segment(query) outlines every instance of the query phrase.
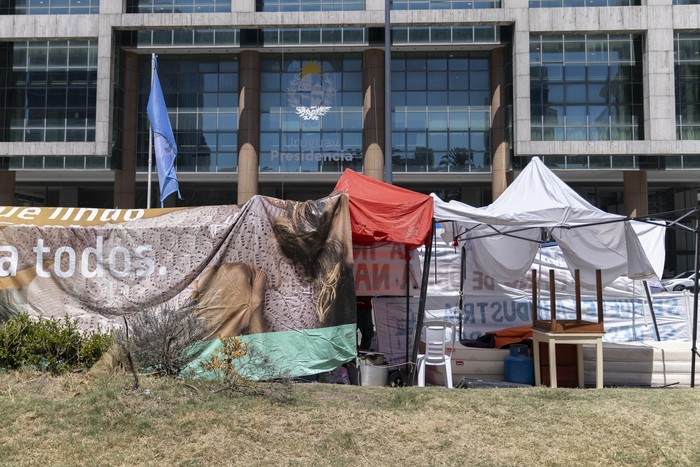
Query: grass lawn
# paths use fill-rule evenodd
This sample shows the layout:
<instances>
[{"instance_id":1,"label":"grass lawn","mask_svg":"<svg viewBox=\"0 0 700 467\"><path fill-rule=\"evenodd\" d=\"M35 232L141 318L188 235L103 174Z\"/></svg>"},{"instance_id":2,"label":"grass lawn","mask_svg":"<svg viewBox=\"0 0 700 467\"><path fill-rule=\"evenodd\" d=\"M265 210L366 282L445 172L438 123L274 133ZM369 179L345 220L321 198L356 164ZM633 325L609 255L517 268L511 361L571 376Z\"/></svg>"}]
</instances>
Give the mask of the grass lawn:
<instances>
[{"instance_id":1,"label":"grass lawn","mask_svg":"<svg viewBox=\"0 0 700 467\"><path fill-rule=\"evenodd\" d=\"M21 372L0 372L0 465L336 465L340 466L465 465L507 466L512 465L700 465L700 389L554 389L546 388L504 389L384 388L302 383L289 386L253 385L240 392L218 391L214 383L142 377L139 389L129 390L131 380L126 376L85 380L82 375L49 376L45 374Z\"/></svg>"}]
</instances>

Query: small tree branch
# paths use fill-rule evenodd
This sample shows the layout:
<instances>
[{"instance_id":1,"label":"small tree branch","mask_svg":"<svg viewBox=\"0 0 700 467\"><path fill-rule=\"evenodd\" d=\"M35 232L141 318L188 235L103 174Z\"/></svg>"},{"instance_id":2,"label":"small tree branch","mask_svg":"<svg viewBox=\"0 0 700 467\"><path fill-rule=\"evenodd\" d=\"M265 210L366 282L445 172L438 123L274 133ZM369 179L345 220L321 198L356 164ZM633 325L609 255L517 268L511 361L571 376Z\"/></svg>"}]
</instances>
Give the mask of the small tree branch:
<instances>
[{"instance_id":1,"label":"small tree branch","mask_svg":"<svg viewBox=\"0 0 700 467\"><path fill-rule=\"evenodd\" d=\"M128 322L125 316L123 318L125 325L125 330L126 340L125 351L128 365L134 379L134 382L131 389L135 390L139 388L139 381L138 377L133 361L129 348L129 331Z\"/></svg>"}]
</instances>

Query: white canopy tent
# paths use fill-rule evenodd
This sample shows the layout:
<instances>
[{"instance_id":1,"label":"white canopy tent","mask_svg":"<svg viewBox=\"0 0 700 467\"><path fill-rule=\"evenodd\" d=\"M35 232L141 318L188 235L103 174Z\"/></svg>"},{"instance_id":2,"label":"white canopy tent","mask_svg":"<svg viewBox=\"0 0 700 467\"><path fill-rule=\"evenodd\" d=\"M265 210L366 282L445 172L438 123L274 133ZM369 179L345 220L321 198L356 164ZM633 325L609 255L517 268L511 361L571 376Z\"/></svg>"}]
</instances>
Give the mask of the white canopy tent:
<instances>
[{"instance_id":1,"label":"white canopy tent","mask_svg":"<svg viewBox=\"0 0 700 467\"><path fill-rule=\"evenodd\" d=\"M663 257L653 267L628 217L602 211L585 200L548 169L538 157L534 157L514 181L493 204L479 209L456 201L446 203L433 194L435 220L445 228L444 241L464 245L481 271L487 271L495 279L501 281L516 280L526 274L534 260L541 242L547 240L555 240L562 251L571 272L579 269L582 287L595 287L595 270L601 269L603 287L624 274L632 279L647 279L661 276ZM663 246L663 235L658 236Z\"/></svg>"}]
</instances>

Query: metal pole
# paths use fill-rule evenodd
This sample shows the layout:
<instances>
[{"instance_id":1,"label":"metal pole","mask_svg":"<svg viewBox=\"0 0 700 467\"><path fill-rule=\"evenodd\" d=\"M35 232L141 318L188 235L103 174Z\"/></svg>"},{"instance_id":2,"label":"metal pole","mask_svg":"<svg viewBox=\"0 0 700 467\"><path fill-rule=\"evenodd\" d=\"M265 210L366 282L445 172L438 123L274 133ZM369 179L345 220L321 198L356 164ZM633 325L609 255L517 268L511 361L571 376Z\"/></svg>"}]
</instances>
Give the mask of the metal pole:
<instances>
[{"instance_id":1,"label":"metal pole","mask_svg":"<svg viewBox=\"0 0 700 467\"><path fill-rule=\"evenodd\" d=\"M700 210L696 206L696 219L694 232L695 240L695 250L694 267L695 271L694 280L693 307L692 336L692 345L691 376L691 388L695 388L695 377L696 357L698 353L697 346L698 307L698 258L700 242L700 234L698 231L700 228Z\"/></svg>"},{"instance_id":2,"label":"metal pole","mask_svg":"<svg viewBox=\"0 0 700 467\"><path fill-rule=\"evenodd\" d=\"M391 184L393 183L392 168L392 129L391 106L391 38L390 15L391 0L385 0L385 16L384 33L385 37L384 64L384 129L385 133L384 156L384 182Z\"/></svg>"},{"instance_id":3,"label":"metal pole","mask_svg":"<svg viewBox=\"0 0 700 467\"><path fill-rule=\"evenodd\" d=\"M147 183L147 209L151 209L151 193L152 171L153 144L153 136L152 127L149 119L149 129L148 160ZM151 68L151 88L152 86L154 73L154 69L155 53L152 53Z\"/></svg>"},{"instance_id":4,"label":"metal pole","mask_svg":"<svg viewBox=\"0 0 700 467\"><path fill-rule=\"evenodd\" d=\"M150 209L151 207L151 190L152 172L151 167L152 169L152 151L153 139L152 130L149 123L149 144L148 161L147 184L147 208Z\"/></svg>"},{"instance_id":5,"label":"metal pole","mask_svg":"<svg viewBox=\"0 0 700 467\"><path fill-rule=\"evenodd\" d=\"M413 346L411 363L416 363L418 352L425 312L427 292L427 286L429 278L430 261L433 247L433 239L435 232L435 221L433 220L429 239L424 251L426 251L423 266L422 277L418 310L416 325L415 329ZM415 373L415 365L410 365L410 369L408 381L408 385L412 385Z\"/></svg>"},{"instance_id":6,"label":"metal pole","mask_svg":"<svg viewBox=\"0 0 700 467\"><path fill-rule=\"evenodd\" d=\"M645 279L643 282L644 287L652 318L655 330L657 337L657 341L661 341L660 334L653 305L653 303L648 283Z\"/></svg>"},{"instance_id":7,"label":"metal pole","mask_svg":"<svg viewBox=\"0 0 700 467\"><path fill-rule=\"evenodd\" d=\"M411 299L410 290L410 253L407 247L405 247L405 280L406 288L405 292L406 304L406 344L406 362L410 361L410 352L408 344L410 340L410 297Z\"/></svg>"},{"instance_id":8,"label":"metal pole","mask_svg":"<svg viewBox=\"0 0 700 467\"><path fill-rule=\"evenodd\" d=\"M462 246L461 250L460 265L460 278L459 301L459 309L458 313L459 319L459 333L458 335L460 340L462 339L463 325L463 307L464 285L466 273L466 247Z\"/></svg>"}]
</instances>

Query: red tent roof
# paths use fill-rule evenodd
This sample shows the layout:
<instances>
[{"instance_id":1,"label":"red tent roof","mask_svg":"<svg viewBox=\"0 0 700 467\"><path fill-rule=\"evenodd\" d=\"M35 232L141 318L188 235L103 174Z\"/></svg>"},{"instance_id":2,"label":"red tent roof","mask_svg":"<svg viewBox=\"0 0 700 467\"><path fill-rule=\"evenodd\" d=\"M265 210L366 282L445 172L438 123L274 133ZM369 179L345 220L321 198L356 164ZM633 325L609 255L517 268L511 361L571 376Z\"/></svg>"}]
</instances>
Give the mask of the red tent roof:
<instances>
[{"instance_id":1,"label":"red tent roof","mask_svg":"<svg viewBox=\"0 0 700 467\"><path fill-rule=\"evenodd\" d=\"M369 242L388 241L401 243L411 247L416 247L424 243L430 236L433 214L433 200L429 195L425 195L376 180L346 168L334 189L348 194L350 203L350 212L353 240L357 242Z\"/></svg>"}]
</instances>

